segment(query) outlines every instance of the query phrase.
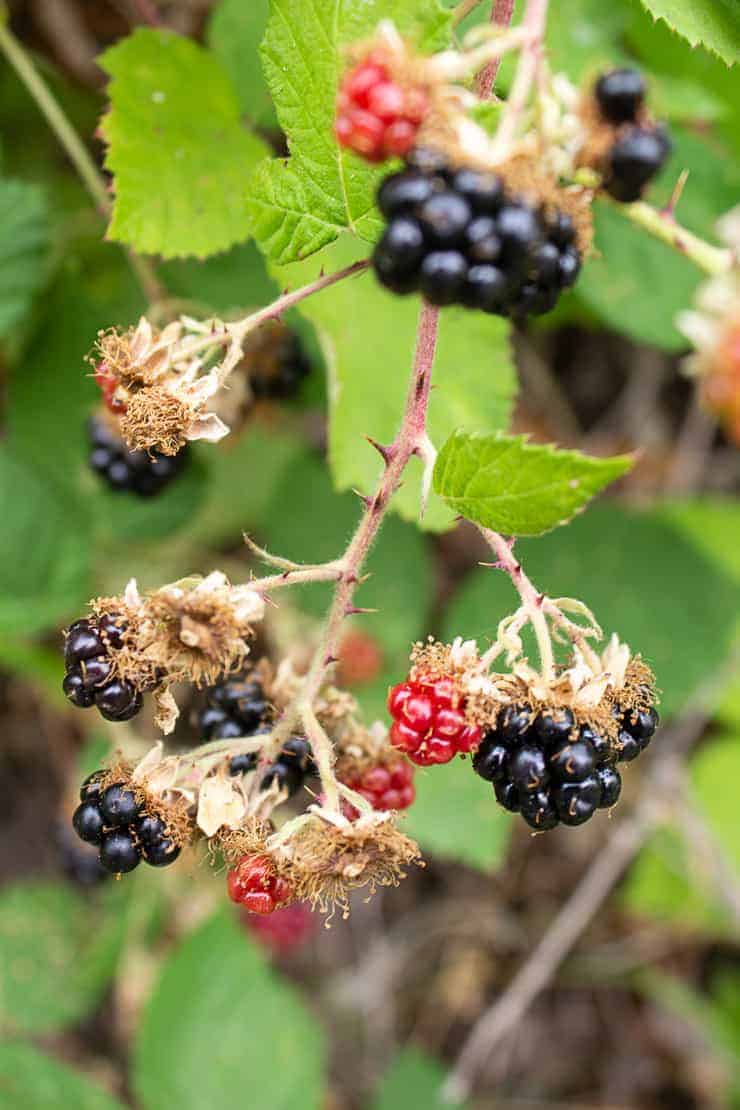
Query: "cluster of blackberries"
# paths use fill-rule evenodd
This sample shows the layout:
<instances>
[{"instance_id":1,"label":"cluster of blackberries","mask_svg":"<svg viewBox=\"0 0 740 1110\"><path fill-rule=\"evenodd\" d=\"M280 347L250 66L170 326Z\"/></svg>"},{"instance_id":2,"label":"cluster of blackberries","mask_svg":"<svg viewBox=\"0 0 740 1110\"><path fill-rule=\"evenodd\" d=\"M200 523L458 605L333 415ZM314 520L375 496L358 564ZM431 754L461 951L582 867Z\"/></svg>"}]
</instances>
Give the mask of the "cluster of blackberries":
<instances>
[{"instance_id":1,"label":"cluster of blackberries","mask_svg":"<svg viewBox=\"0 0 740 1110\"><path fill-rule=\"evenodd\" d=\"M80 791L80 804L74 812L72 823L77 835L84 841L99 846L98 858L100 865L108 872L118 875L132 871L142 860L154 867L167 866L175 861L180 853L180 848L169 835L165 822L155 814L147 813L132 791L123 783L111 783L103 790L100 783L106 773L98 770L85 780Z\"/></svg>"},{"instance_id":2,"label":"cluster of blackberries","mask_svg":"<svg viewBox=\"0 0 740 1110\"><path fill-rule=\"evenodd\" d=\"M625 712L615 709L621 725L616 745L587 725L577 725L569 708L555 708L534 713L527 707L509 706L501 712L495 728L486 734L473 760L474 771L493 785L498 802L510 812L520 812L527 824L537 831L553 828L560 823L571 826L580 825L589 819L597 808L609 808L615 804L621 791L621 778L614 763L631 761L647 746L657 727L658 716L655 710Z\"/></svg>"},{"instance_id":3,"label":"cluster of blackberries","mask_svg":"<svg viewBox=\"0 0 740 1110\"><path fill-rule=\"evenodd\" d=\"M269 733L274 715L261 683L256 677L248 675L228 679L209 689L206 696L207 704L198 715L197 724L200 734L208 740L217 740L243 738ZM305 738L294 735L284 743L276 760L266 768L260 784L261 789L266 790L275 782L292 796L299 790L307 777L315 772L310 746ZM257 753L243 753L234 756L230 762L230 773L235 776L256 770L258 760Z\"/></svg>"},{"instance_id":4,"label":"cluster of blackberries","mask_svg":"<svg viewBox=\"0 0 740 1110\"><path fill-rule=\"evenodd\" d=\"M111 426L105 420L92 416L88 423L88 431L91 448L88 460L91 469L101 477L113 491L129 492L143 498L154 497L181 474L188 459L188 447L184 447L174 456L163 455L157 452L129 451Z\"/></svg>"},{"instance_id":5,"label":"cluster of blackberries","mask_svg":"<svg viewBox=\"0 0 740 1110\"><path fill-rule=\"evenodd\" d=\"M294 396L311 370L311 364L297 335L284 328L270 350L259 354L250 367L250 384L255 397L262 399L284 400Z\"/></svg>"},{"instance_id":6,"label":"cluster of blackberries","mask_svg":"<svg viewBox=\"0 0 740 1110\"><path fill-rule=\"evenodd\" d=\"M99 618L86 618L77 621L67 630L65 648L65 664L66 672L63 682L63 690L68 699L79 708L87 708L95 705L105 719L116 722L129 720L140 711L142 703L142 694L130 682L111 676L112 666L110 652L122 648L125 625L108 613Z\"/></svg>"},{"instance_id":7,"label":"cluster of blackberries","mask_svg":"<svg viewBox=\"0 0 740 1110\"><path fill-rule=\"evenodd\" d=\"M498 315L516 317L546 313L554 307L562 291L575 283L582 263L572 219L562 211L551 218L523 200L507 194L500 176L470 169L451 169L431 152L415 151L406 169L383 180L378 195L379 208L389 222L373 254L373 266L380 283L400 295L419 290L433 305L459 304Z\"/></svg>"},{"instance_id":8,"label":"cluster of blackberries","mask_svg":"<svg viewBox=\"0 0 740 1110\"><path fill-rule=\"evenodd\" d=\"M664 129L653 124L640 124L638 118L642 110L646 89L644 78L635 69L621 68L602 75L597 82L594 91L600 113L607 122L619 128L618 134L606 157L604 169L604 187L610 195L621 202L630 203L639 199L644 189L662 167L670 151L670 141Z\"/></svg>"}]
</instances>

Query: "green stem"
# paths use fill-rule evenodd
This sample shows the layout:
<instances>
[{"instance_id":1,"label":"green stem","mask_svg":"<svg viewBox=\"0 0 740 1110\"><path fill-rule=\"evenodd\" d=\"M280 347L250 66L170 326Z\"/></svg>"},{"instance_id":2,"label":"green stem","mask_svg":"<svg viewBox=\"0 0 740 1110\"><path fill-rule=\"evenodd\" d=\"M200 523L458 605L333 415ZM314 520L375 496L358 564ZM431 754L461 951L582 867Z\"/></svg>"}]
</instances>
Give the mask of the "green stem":
<instances>
[{"instance_id":1,"label":"green stem","mask_svg":"<svg viewBox=\"0 0 740 1110\"><path fill-rule=\"evenodd\" d=\"M721 274L731 269L738 261L733 251L727 248L715 247L678 224L670 212L663 212L641 201L630 204L619 205L620 210L633 222L685 256L709 275Z\"/></svg>"},{"instance_id":2,"label":"green stem","mask_svg":"<svg viewBox=\"0 0 740 1110\"><path fill-rule=\"evenodd\" d=\"M106 183L87 149L22 45L9 29L7 10L4 5L0 9L0 49L21 80L32 97L73 165L101 215L107 219L111 210L111 202ZM130 264L140 283L147 300L153 303L162 298L163 291L148 263L131 252L127 252Z\"/></svg>"}]
</instances>

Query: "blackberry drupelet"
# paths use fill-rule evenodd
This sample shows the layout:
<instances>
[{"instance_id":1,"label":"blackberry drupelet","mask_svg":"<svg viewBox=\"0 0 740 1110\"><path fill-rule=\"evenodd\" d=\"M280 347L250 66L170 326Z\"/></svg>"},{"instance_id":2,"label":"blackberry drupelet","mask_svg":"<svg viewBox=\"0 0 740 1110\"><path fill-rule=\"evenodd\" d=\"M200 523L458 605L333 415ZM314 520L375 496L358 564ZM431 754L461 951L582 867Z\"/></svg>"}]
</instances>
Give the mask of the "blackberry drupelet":
<instances>
[{"instance_id":1,"label":"blackberry drupelet","mask_svg":"<svg viewBox=\"0 0 740 1110\"><path fill-rule=\"evenodd\" d=\"M266 698L260 679L248 674L226 679L206 692L207 704L196 717L196 726L201 736L206 740L228 739L251 736L273 719L273 711Z\"/></svg>"},{"instance_id":2,"label":"blackberry drupelet","mask_svg":"<svg viewBox=\"0 0 740 1110\"><path fill-rule=\"evenodd\" d=\"M62 686L65 694L72 703L81 709L96 706L105 719L116 722L129 720L140 711L142 703L142 694L130 682L113 677L110 653L122 647L125 622L116 620L112 615L107 614L98 619L93 617L79 620L67 629L64 654L66 671Z\"/></svg>"},{"instance_id":3,"label":"blackberry drupelet","mask_svg":"<svg viewBox=\"0 0 740 1110\"><path fill-rule=\"evenodd\" d=\"M621 726L615 745L588 724L578 724L570 710L563 707L543 709L536 713L526 706L508 706L500 712L495 728L486 733L473 758L473 768L480 777L492 783L497 801L510 812L519 812L530 827L538 831L554 828L558 824L573 826L584 823L600 808L610 808L617 802L621 789L621 777L614 764L636 758L651 740L658 723L658 715L654 708L626 712L617 706L613 711Z\"/></svg>"},{"instance_id":4,"label":"blackberry drupelet","mask_svg":"<svg viewBox=\"0 0 740 1110\"><path fill-rule=\"evenodd\" d=\"M280 789L286 789L290 798L302 787L307 777L316 773L309 743L303 736L291 736L283 745L275 761L266 769L260 785L260 790L268 790L275 782Z\"/></svg>"},{"instance_id":5,"label":"blackberry drupelet","mask_svg":"<svg viewBox=\"0 0 740 1110\"><path fill-rule=\"evenodd\" d=\"M616 124L634 122L643 104L646 91L645 79L640 72L632 68L620 68L603 74L597 81L594 92L599 109L603 117L611 123Z\"/></svg>"},{"instance_id":6,"label":"blackberry drupelet","mask_svg":"<svg viewBox=\"0 0 740 1110\"><path fill-rule=\"evenodd\" d=\"M156 496L180 475L188 460L188 446L183 447L175 456L164 455L157 452L129 451L110 426L102 419L93 416L89 422L88 427L91 449L88 459L91 469L101 477L111 489L117 492L128 492L144 498Z\"/></svg>"},{"instance_id":7,"label":"blackberry drupelet","mask_svg":"<svg viewBox=\"0 0 740 1110\"><path fill-rule=\"evenodd\" d=\"M383 286L400 295L420 291L432 305L460 304L489 313L514 317L541 314L552 310L563 290L576 282L581 263L574 224L565 211L551 216L508 193L498 175L466 168L453 170L433 151L414 150L405 169L384 179L378 192L378 206L388 222L372 258L376 276Z\"/></svg>"},{"instance_id":8,"label":"blackberry drupelet","mask_svg":"<svg viewBox=\"0 0 740 1110\"><path fill-rule=\"evenodd\" d=\"M645 188L662 167L670 153L671 145L665 130L658 127L632 127L616 140L607 157L604 187L611 196L623 203L631 203L639 200Z\"/></svg>"}]
</instances>

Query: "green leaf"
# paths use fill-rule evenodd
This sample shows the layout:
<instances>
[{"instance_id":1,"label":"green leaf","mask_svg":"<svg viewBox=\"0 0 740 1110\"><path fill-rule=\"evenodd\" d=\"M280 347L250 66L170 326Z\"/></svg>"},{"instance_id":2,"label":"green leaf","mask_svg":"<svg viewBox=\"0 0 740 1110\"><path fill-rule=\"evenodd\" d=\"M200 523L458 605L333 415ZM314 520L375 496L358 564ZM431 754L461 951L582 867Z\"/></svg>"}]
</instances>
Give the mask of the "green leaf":
<instances>
[{"instance_id":1,"label":"green leaf","mask_svg":"<svg viewBox=\"0 0 740 1110\"><path fill-rule=\"evenodd\" d=\"M374 205L375 189L384 169L372 167L339 147L333 133L336 94L339 78L345 67L342 47L372 33L382 18L389 18L425 52L446 46L452 18L435 0L325 0L272 0L270 17L262 49L263 64L281 126L287 135L291 158L261 163L250 184L249 207L259 245L273 260L283 263L302 259L336 239L346 229L372 243L382 227Z\"/></svg>"},{"instance_id":2,"label":"green leaf","mask_svg":"<svg viewBox=\"0 0 740 1110\"><path fill-rule=\"evenodd\" d=\"M104 892L111 911L106 913L106 901L92 903L68 888L47 883L25 883L7 887L0 896L0 947L4 953L0 968L0 1027L4 1032L41 1034L63 1028L81 1019L97 1005L114 972L126 928L124 896L117 889ZM91 917L94 913L95 928L91 930Z\"/></svg>"},{"instance_id":3,"label":"green leaf","mask_svg":"<svg viewBox=\"0 0 740 1110\"><path fill-rule=\"evenodd\" d=\"M136 1096L146 1110L203 1110L206 1106L225 1110L242 1110L252 1091L263 1110L303 1110L320 1105L323 1084L324 1044L319 1026L288 985L277 978L231 916L222 911L182 943L168 961L146 1009L135 1046L133 1084Z\"/></svg>"},{"instance_id":4,"label":"green leaf","mask_svg":"<svg viewBox=\"0 0 740 1110\"><path fill-rule=\"evenodd\" d=\"M445 443L439 454L434 473L434 489L442 496L453 511L477 523L508 535L539 535L567 522L598 492L630 468L633 460L626 456L603 459L592 458L575 451L559 450L550 445L528 444L526 437L457 431Z\"/></svg>"},{"instance_id":5,"label":"green leaf","mask_svg":"<svg viewBox=\"0 0 740 1110\"><path fill-rule=\"evenodd\" d=\"M232 79L242 111L249 120L266 128L277 128L278 124L275 111L259 61L259 47L265 32L269 13L269 0L251 0L247 5L241 0L221 0L212 13L206 31L206 40L213 53L217 56Z\"/></svg>"},{"instance_id":6,"label":"green leaf","mask_svg":"<svg viewBox=\"0 0 740 1110\"><path fill-rule=\"evenodd\" d=\"M123 1105L87 1079L29 1044L13 1041L0 1045L0 1103L8 1110L48 1110L52 1107L56 1110L124 1110Z\"/></svg>"},{"instance_id":7,"label":"green leaf","mask_svg":"<svg viewBox=\"0 0 740 1110\"><path fill-rule=\"evenodd\" d=\"M412 363L420 307L418 298L399 298L382 289L369 273L342 282L302 303L301 310L318 331L329 374L330 431L329 456L333 478L338 489L356 488L365 493L373 492L380 473L380 458L364 437L368 435L381 442L390 442L398 428ZM459 309L445 309L442 313L429 410L428 431L433 442L438 446L461 424L495 430L507 427L516 383L509 345L509 326L503 320ZM419 460L412 460L391 506L407 520L418 522L422 468ZM346 237L320 256L326 272L341 268L357 258L356 246ZM431 531L451 527L454 515L432 494L422 525ZM279 270L280 281L298 284L315 278L319 260Z\"/></svg>"},{"instance_id":8,"label":"green leaf","mask_svg":"<svg viewBox=\"0 0 740 1110\"><path fill-rule=\"evenodd\" d=\"M617 207L598 200L594 206L596 255L587 261L576 288L577 296L608 325L638 341L672 350L686 348L686 339L676 329L674 322L677 312L691 304L697 285L705 278L701 271L669 246L656 240L645 231L633 225ZM678 208L677 218L695 233L713 239L715 220L736 202L740 179L735 163L700 138L676 128L672 132L674 151L668 166L661 175L661 186L650 193L648 200L658 206L665 201L681 169L689 169L689 177Z\"/></svg>"},{"instance_id":9,"label":"green leaf","mask_svg":"<svg viewBox=\"0 0 740 1110\"><path fill-rule=\"evenodd\" d=\"M643 656L656 672L663 717L680 712L700 683L724 663L732 643L740 599L740 584L698 550L688 537L653 513L628 511L613 504L595 506L567 527L535 541L519 540L515 551L537 587L552 596L578 597L593 610L607 637L613 631ZM444 620L443 633L446 640L458 635L480 639L482 646L495 638L498 622L518 605L518 597L505 573L481 569L471 573L454 600ZM535 647L531 645L531 658L536 659Z\"/></svg>"},{"instance_id":10,"label":"green leaf","mask_svg":"<svg viewBox=\"0 0 740 1110\"><path fill-rule=\"evenodd\" d=\"M664 20L670 28L689 41L693 47L700 45L719 56L730 67L740 61L740 21L736 3L732 0L642 0L643 5L654 18Z\"/></svg>"},{"instance_id":11,"label":"green leaf","mask_svg":"<svg viewBox=\"0 0 740 1110\"><path fill-rule=\"evenodd\" d=\"M412 1107L422 1107L426 1110L444 1110L449 1104L441 1099L440 1091L446 1074L440 1063L415 1047L406 1047L396 1058L382 1079L372 1110L408 1110Z\"/></svg>"},{"instance_id":12,"label":"green leaf","mask_svg":"<svg viewBox=\"0 0 740 1110\"><path fill-rule=\"evenodd\" d=\"M115 205L107 237L129 244L142 253L156 253L168 258L192 255L202 257L225 249L249 236L251 229L247 211L248 177L266 150L265 144L241 125L239 100L228 76L218 59L195 43L165 30L139 29L104 53L98 63L111 78L109 89L111 107L100 127L107 144L106 166L114 175Z\"/></svg>"},{"instance_id":13,"label":"green leaf","mask_svg":"<svg viewBox=\"0 0 740 1110\"><path fill-rule=\"evenodd\" d=\"M44 274L44 262L48 239L48 220L46 200L41 188L14 180L0 179L0 337L6 336L29 308L33 297L40 285Z\"/></svg>"},{"instance_id":14,"label":"green leaf","mask_svg":"<svg viewBox=\"0 0 740 1110\"><path fill-rule=\"evenodd\" d=\"M50 487L26 465L12 458L6 449L0 449L0 503L3 507L3 526L0 532L0 564L3 570L0 586L0 633L28 636L38 630L51 627L89 597L90 547L88 526L72 500Z\"/></svg>"},{"instance_id":15,"label":"green leaf","mask_svg":"<svg viewBox=\"0 0 740 1110\"><path fill-rule=\"evenodd\" d=\"M473 773L469 762L455 760L440 773L439 768L417 769L414 780L417 792L416 800L408 812L402 828L418 841L423 852L488 871L492 870L500 864L507 848L513 823L511 816L495 803L490 785Z\"/></svg>"}]
</instances>

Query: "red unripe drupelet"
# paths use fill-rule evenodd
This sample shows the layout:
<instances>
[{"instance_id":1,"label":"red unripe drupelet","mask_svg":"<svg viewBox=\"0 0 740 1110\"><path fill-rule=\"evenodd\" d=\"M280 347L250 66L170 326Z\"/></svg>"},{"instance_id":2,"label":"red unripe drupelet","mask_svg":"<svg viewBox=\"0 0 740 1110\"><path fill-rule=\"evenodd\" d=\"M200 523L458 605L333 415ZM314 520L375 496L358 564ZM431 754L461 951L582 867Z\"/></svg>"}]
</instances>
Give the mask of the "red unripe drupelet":
<instances>
[{"instance_id":1,"label":"red unripe drupelet","mask_svg":"<svg viewBox=\"0 0 740 1110\"><path fill-rule=\"evenodd\" d=\"M433 680L408 681L391 688L387 706L394 720L390 733L391 743L400 750L404 751L412 762L424 766L448 762L457 754L468 753L476 749L481 739L481 729L476 725L467 724L464 713L465 701L456 694L454 682L448 678Z\"/></svg>"},{"instance_id":2,"label":"red unripe drupelet","mask_svg":"<svg viewBox=\"0 0 740 1110\"><path fill-rule=\"evenodd\" d=\"M243 906L250 912L263 915L272 913L279 906L292 901L293 894L289 883L278 875L271 860L267 856L253 855L245 855L227 876L227 887L229 896L232 901Z\"/></svg>"},{"instance_id":3,"label":"red unripe drupelet","mask_svg":"<svg viewBox=\"0 0 740 1110\"><path fill-rule=\"evenodd\" d=\"M395 83L382 59L371 54L347 73L343 80L338 94L335 133L339 143L371 162L381 162L388 158L405 156L414 145L418 129L428 109L428 97L421 88L405 89Z\"/></svg>"}]
</instances>

